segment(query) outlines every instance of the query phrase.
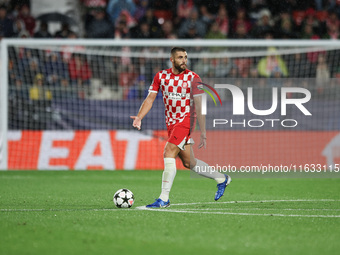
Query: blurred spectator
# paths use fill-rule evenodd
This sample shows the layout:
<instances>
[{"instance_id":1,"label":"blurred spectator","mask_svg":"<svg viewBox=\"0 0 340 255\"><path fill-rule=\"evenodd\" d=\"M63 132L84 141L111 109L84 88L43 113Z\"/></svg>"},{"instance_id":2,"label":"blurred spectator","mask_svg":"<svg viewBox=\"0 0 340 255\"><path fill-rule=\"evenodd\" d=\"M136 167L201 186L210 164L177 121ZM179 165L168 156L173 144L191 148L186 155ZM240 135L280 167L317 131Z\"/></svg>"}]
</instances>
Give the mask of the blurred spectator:
<instances>
[{"instance_id":1,"label":"blurred spectator","mask_svg":"<svg viewBox=\"0 0 340 255\"><path fill-rule=\"evenodd\" d=\"M288 76L288 72L287 67L283 59L278 55L277 56L277 51L275 48L271 47L268 50L268 56L261 58L257 66L259 75L262 77L277 77L277 74L280 74L281 77L286 77Z\"/></svg>"},{"instance_id":2,"label":"blurred spectator","mask_svg":"<svg viewBox=\"0 0 340 255\"><path fill-rule=\"evenodd\" d=\"M176 23L180 23L189 18L191 13L194 8L196 8L194 4L194 0L178 0L177 3L176 10L176 14L178 19Z\"/></svg>"},{"instance_id":3,"label":"blurred spectator","mask_svg":"<svg viewBox=\"0 0 340 255\"><path fill-rule=\"evenodd\" d=\"M329 11L328 14L327 18L325 22L326 24L325 23L326 27L327 27L331 25L333 25L340 26L340 21L338 17L334 11Z\"/></svg>"},{"instance_id":4,"label":"blurred spectator","mask_svg":"<svg viewBox=\"0 0 340 255\"><path fill-rule=\"evenodd\" d=\"M311 26L314 33L320 37L320 24L318 20L316 19L315 14L316 14L314 9L310 8L308 8L305 12L306 15L304 19L301 24L301 28L304 29L306 25Z\"/></svg>"},{"instance_id":5,"label":"blurred spectator","mask_svg":"<svg viewBox=\"0 0 340 255\"><path fill-rule=\"evenodd\" d=\"M134 69L139 76L144 76L147 83L151 83L153 78L152 73L152 61L151 59L146 57L147 55L147 53L145 53L145 56L143 56L139 57L137 61L134 63L135 65Z\"/></svg>"},{"instance_id":6,"label":"blurred spectator","mask_svg":"<svg viewBox=\"0 0 340 255\"><path fill-rule=\"evenodd\" d=\"M230 71L228 75L228 78L238 78L240 77L238 68L235 66L233 66Z\"/></svg>"},{"instance_id":7,"label":"blurred spectator","mask_svg":"<svg viewBox=\"0 0 340 255\"><path fill-rule=\"evenodd\" d=\"M301 39L319 39L320 37L315 33L314 32L312 25L309 24L305 24L303 28L303 30L301 34Z\"/></svg>"},{"instance_id":8,"label":"blurred spectator","mask_svg":"<svg viewBox=\"0 0 340 255\"><path fill-rule=\"evenodd\" d=\"M8 78L10 87L16 83L18 79L21 80L18 68L15 63L15 60L13 58L9 57L8 70Z\"/></svg>"},{"instance_id":9,"label":"blurred spectator","mask_svg":"<svg viewBox=\"0 0 340 255\"><path fill-rule=\"evenodd\" d=\"M237 67L239 73L242 77L248 75L249 73L250 68L252 64L252 59L250 58L236 58L234 61L234 63Z\"/></svg>"},{"instance_id":10,"label":"blurred spectator","mask_svg":"<svg viewBox=\"0 0 340 255\"><path fill-rule=\"evenodd\" d=\"M39 29L34 35L35 38L52 38L52 36L50 32L48 30L48 23L46 22L41 22L39 28Z\"/></svg>"},{"instance_id":11,"label":"blurred spectator","mask_svg":"<svg viewBox=\"0 0 340 255\"><path fill-rule=\"evenodd\" d=\"M190 24L190 25L182 36L181 38L184 39L197 39L201 38L200 34L195 24Z\"/></svg>"},{"instance_id":12,"label":"blurred spectator","mask_svg":"<svg viewBox=\"0 0 340 255\"><path fill-rule=\"evenodd\" d=\"M85 56L84 56L80 54L74 54L69 62L68 67L70 78L73 85L83 86L84 85L88 86L90 82L90 78L92 77L92 71L89 66L88 62L86 60Z\"/></svg>"},{"instance_id":13,"label":"blurred spectator","mask_svg":"<svg viewBox=\"0 0 340 255\"><path fill-rule=\"evenodd\" d=\"M68 38L71 33L73 33L73 32L70 28L68 23L62 23L61 25L61 29L55 33L54 37L57 38L64 38L62 39Z\"/></svg>"},{"instance_id":14,"label":"blurred spectator","mask_svg":"<svg viewBox=\"0 0 340 255\"><path fill-rule=\"evenodd\" d=\"M109 20L104 9L97 9L92 12L93 15L91 20L88 23L86 29L86 34L88 38L113 38L114 36L114 28L110 21Z\"/></svg>"},{"instance_id":15,"label":"blurred spectator","mask_svg":"<svg viewBox=\"0 0 340 255\"><path fill-rule=\"evenodd\" d=\"M240 23L240 24L237 25L235 32L233 36L234 39L248 39L250 38L248 32L247 34L247 30L245 24Z\"/></svg>"},{"instance_id":16,"label":"blurred spectator","mask_svg":"<svg viewBox=\"0 0 340 255\"><path fill-rule=\"evenodd\" d=\"M251 68L250 66L249 77L250 78L254 79L259 78L258 71L256 67L257 66L252 66Z\"/></svg>"},{"instance_id":17,"label":"blurred spectator","mask_svg":"<svg viewBox=\"0 0 340 255\"><path fill-rule=\"evenodd\" d=\"M18 76L15 80L13 84L10 84L9 88L8 95L9 102L13 102L14 103L13 106L9 111L11 110L18 111L18 105L24 98L25 100L29 98L28 89L26 86L23 86L22 78Z\"/></svg>"},{"instance_id":18,"label":"blurred spectator","mask_svg":"<svg viewBox=\"0 0 340 255\"><path fill-rule=\"evenodd\" d=\"M20 36L24 33L27 33L28 32L25 27L25 23L20 19L16 19L14 22L13 27L13 32L14 32L13 36L16 37L22 37Z\"/></svg>"},{"instance_id":19,"label":"blurred spectator","mask_svg":"<svg viewBox=\"0 0 340 255\"><path fill-rule=\"evenodd\" d=\"M175 36L175 30L174 32L173 24L171 20L167 20L162 24L161 29L162 27L162 35L161 37L166 39L170 39L174 34Z\"/></svg>"},{"instance_id":20,"label":"blurred spectator","mask_svg":"<svg viewBox=\"0 0 340 255\"><path fill-rule=\"evenodd\" d=\"M318 59L316 67L316 85L319 87L323 87L327 85L330 79L330 73L328 65L326 61L326 57L325 54L319 54L318 57Z\"/></svg>"},{"instance_id":21,"label":"blurred spectator","mask_svg":"<svg viewBox=\"0 0 340 255\"><path fill-rule=\"evenodd\" d=\"M135 0L136 8L136 12L135 10L134 16L135 20L139 21L141 18L145 16L146 12L148 9L148 0Z\"/></svg>"},{"instance_id":22,"label":"blurred spectator","mask_svg":"<svg viewBox=\"0 0 340 255\"><path fill-rule=\"evenodd\" d=\"M29 90L29 98L32 100L51 100L52 98L52 92L47 88L45 86L44 76L40 73L39 73L35 76L33 85Z\"/></svg>"},{"instance_id":23,"label":"blurred spectator","mask_svg":"<svg viewBox=\"0 0 340 255\"><path fill-rule=\"evenodd\" d=\"M335 24L329 24L327 28L327 32L323 38L324 39L340 39L339 26Z\"/></svg>"},{"instance_id":24,"label":"blurred spectator","mask_svg":"<svg viewBox=\"0 0 340 255\"><path fill-rule=\"evenodd\" d=\"M147 9L144 17L140 19L140 22L138 23L147 23L149 26L149 28L152 38L161 38L162 36L162 31L161 26L158 21L154 14L154 9L150 8L148 9ZM166 20L163 24L168 21Z\"/></svg>"},{"instance_id":25,"label":"blurred spectator","mask_svg":"<svg viewBox=\"0 0 340 255\"><path fill-rule=\"evenodd\" d=\"M57 52L48 52L50 53L46 53L44 64L44 72L46 79L47 84L51 86L58 87L56 86L60 87L63 84L68 84L69 78L68 67L66 62L62 61L62 59L59 53Z\"/></svg>"},{"instance_id":26,"label":"blurred spectator","mask_svg":"<svg viewBox=\"0 0 340 255\"><path fill-rule=\"evenodd\" d=\"M29 32L30 36L33 36L35 27L36 26L36 22L35 18L31 15L29 6L27 5L23 5L20 10L19 14L17 18L23 20L24 24L25 22L25 27L28 32Z\"/></svg>"},{"instance_id":27,"label":"blurred spectator","mask_svg":"<svg viewBox=\"0 0 340 255\"><path fill-rule=\"evenodd\" d=\"M34 82L34 76L35 78L38 73L41 73L41 63L40 63L38 58L34 56L34 57L31 58L30 57L28 65L29 63L28 69L25 69L24 72L25 75L24 76L25 80L23 80L29 84L33 84Z\"/></svg>"},{"instance_id":28,"label":"blurred spectator","mask_svg":"<svg viewBox=\"0 0 340 255\"><path fill-rule=\"evenodd\" d=\"M229 20L228 13L224 5L221 4L218 10L218 11L216 19L217 24L218 22L219 29L223 35L224 35L227 37L229 33Z\"/></svg>"},{"instance_id":29,"label":"blurred spectator","mask_svg":"<svg viewBox=\"0 0 340 255\"><path fill-rule=\"evenodd\" d=\"M193 9L192 11L191 9L190 17L184 21L181 25L179 29L178 34L180 38L195 38L200 37L198 38L202 38L205 36L206 32L206 26L205 24L199 17L197 9ZM198 36L196 37L192 37L195 32Z\"/></svg>"},{"instance_id":30,"label":"blurred spectator","mask_svg":"<svg viewBox=\"0 0 340 255\"><path fill-rule=\"evenodd\" d=\"M103 75L101 78L103 79L103 83L108 86L112 89L116 91L118 90L118 80L119 76L117 71L120 64L120 58L115 56L111 57L108 57L106 58L104 63L105 63L102 67L103 71Z\"/></svg>"},{"instance_id":31,"label":"blurred spectator","mask_svg":"<svg viewBox=\"0 0 340 255\"><path fill-rule=\"evenodd\" d=\"M39 65L39 60L36 56L36 54L33 54L31 49L24 49L23 52L23 56L19 59L18 68L19 74L23 79L24 85L32 85L34 81L34 77L39 73L41 73L40 64Z\"/></svg>"},{"instance_id":32,"label":"blurred spectator","mask_svg":"<svg viewBox=\"0 0 340 255\"><path fill-rule=\"evenodd\" d=\"M229 59L228 57L223 57L225 58L218 59L217 64L215 68L215 77L220 78L228 77L228 76L230 72L233 67L236 67L233 62L233 59Z\"/></svg>"},{"instance_id":33,"label":"blurred spectator","mask_svg":"<svg viewBox=\"0 0 340 255\"><path fill-rule=\"evenodd\" d=\"M271 18L271 14L269 10L267 9L262 9L259 14L259 18L256 24L253 28L252 30L252 34L254 38L263 38L265 34L274 32L273 31L274 23L272 19Z\"/></svg>"},{"instance_id":34,"label":"blurred spectator","mask_svg":"<svg viewBox=\"0 0 340 255\"><path fill-rule=\"evenodd\" d=\"M289 39L296 38L297 36L295 32L294 22L289 12L287 11L282 11L279 17L275 23L275 36L276 38Z\"/></svg>"},{"instance_id":35,"label":"blurred spectator","mask_svg":"<svg viewBox=\"0 0 340 255\"><path fill-rule=\"evenodd\" d=\"M140 75L136 80L134 85L130 87L128 93L127 98L130 99L144 99L146 96L148 87L146 84L146 79L144 75Z\"/></svg>"},{"instance_id":36,"label":"blurred spectator","mask_svg":"<svg viewBox=\"0 0 340 255\"><path fill-rule=\"evenodd\" d=\"M129 12L125 10L121 11L121 12L119 16L116 20L115 26L116 25L121 21L125 21L129 29L130 29L135 26L136 26L137 22L134 20L133 16L131 16Z\"/></svg>"},{"instance_id":37,"label":"blurred spectator","mask_svg":"<svg viewBox=\"0 0 340 255\"><path fill-rule=\"evenodd\" d=\"M130 38L130 32L128 27L126 21L119 21L119 22L115 29L114 36L117 39L123 39Z\"/></svg>"},{"instance_id":38,"label":"blurred spectator","mask_svg":"<svg viewBox=\"0 0 340 255\"><path fill-rule=\"evenodd\" d=\"M340 21L335 12L333 11L329 11L328 14L328 16L322 27L326 30L325 33L326 34L322 37L325 39L339 39L339 31Z\"/></svg>"},{"instance_id":39,"label":"blurred spectator","mask_svg":"<svg viewBox=\"0 0 340 255\"><path fill-rule=\"evenodd\" d=\"M140 24L133 29L132 36L133 38L142 39L149 39L153 38L153 36L150 30L149 24L146 22L141 22Z\"/></svg>"},{"instance_id":40,"label":"blurred spectator","mask_svg":"<svg viewBox=\"0 0 340 255\"><path fill-rule=\"evenodd\" d=\"M210 72L211 72L210 62L209 58L208 58L202 57L204 58L200 58L196 64L194 65L194 69L197 74L199 74L200 77L208 77Z\"/></svg>"},{"instance_id":41,"label":"blurred spectator","mask_svg":"<svg viewBox=\"0 0 340 255\"><path fill-rule=\"evenodd\" d=\"M215 15L211 14L206 6L207 5L201 5L199 8L199 12L202 20L207 26L211 24L215 19Z\"/></svg>"},{"instance_id":42,"label":"blurred spectator","mask_svg":"<svg viewBox=\"0 0 340 255\"><path fill-rule=\"evenodd\" d=\"M237 10L236 17L232 22L232 34L233 36L236 32L238 26L242 26L245 30L246 34L251 30L251 23L249 19L247 18L247 14L245 9L243 8Z\"/></svg>"},{"instance_id":43,"label":"blurred spectator","mask_svg":"<svg viewBox=\"0 0 340 255\"><path fill-rule=\"evenodd\" d=\"M225 36L219 29L219 26L217 22L216 21L211 24L209 29L205 37L207 39L224 39L226 38L226 34Z\"/></svg>"},{"instance_id":44,"label":"blurred spectator","mask_svg":"<svg viewBox=\"0 0 340 255\"><path fill-rule=\"evenodd\" d=\"M3 37L12 37L14 34L13 27L13 23L11 19L10 20L7 13L7 9L5 5L1 5L0 8L0 39Z\"/></svg>"},{"instance_id":45,"label":"blurred spectator","mask_svg":"<svg viewBox=\"0 0 340 255\"><path fill-rule=\"evenodd\" d=\"M106 11L107 11L108 14L112 23L112 24L116 24L116 21L120 15L123 10L127 11L131 16L133 16L136 10L136 6L133 0L109 0Z\"/></svg>"},{"instance_id":46,"label":"blurred spectator","mask_svg":"<svg viewBox=\"0 0 340 255\"><path fill-rule=\"evenodd\" d=\"M44 76L40 73L35 76L34 80L34 84L29 89L29 99L31 100L31 104L29 106L29 113L31 114L31 118L29 125L31 125L30 129L41 130L46 129L51 120L52 116L51 106L52 94L51 90L47 88L45 83Z\"/></svg>"}]
</instances>

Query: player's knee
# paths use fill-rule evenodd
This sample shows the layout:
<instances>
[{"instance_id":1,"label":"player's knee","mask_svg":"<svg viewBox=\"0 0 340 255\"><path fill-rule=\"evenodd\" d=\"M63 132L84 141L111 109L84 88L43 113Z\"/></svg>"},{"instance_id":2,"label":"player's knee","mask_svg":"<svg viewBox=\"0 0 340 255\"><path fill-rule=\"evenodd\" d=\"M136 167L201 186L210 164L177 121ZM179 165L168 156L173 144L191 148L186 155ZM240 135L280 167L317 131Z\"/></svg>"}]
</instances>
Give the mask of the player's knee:
<instances>
[{"instance_id":1,"label":"player's knee","mask_svg":"<svg viewBox=\"0 0 340 255\"><path fill-rule=\"evenodd\" d=\"M176 157L176 152L175 148L173 148L170 146L165 146L163 154L164 159L165 158L171 158Z\"/></svg>"},{"instance_id":2,"label":"player's knee","mask_svg":"<svg viewBox=\"0 0 340 255\"><path fill-rule=\"evenodd\" d=\"M182 161L184 167L190 169L190 161Z\"/></svg>"},{"instance_id":3,"label":"player's knee","mask_svg":"<svg viewBox=\"0 0 340 255\"><path fill-rule=\"evenodd\" d=\"M196 159L194 158L189 158L191 159L186 159L182 160L182 163L185 168L192 169L196 164Z\"/></svg>"}]
</instances>

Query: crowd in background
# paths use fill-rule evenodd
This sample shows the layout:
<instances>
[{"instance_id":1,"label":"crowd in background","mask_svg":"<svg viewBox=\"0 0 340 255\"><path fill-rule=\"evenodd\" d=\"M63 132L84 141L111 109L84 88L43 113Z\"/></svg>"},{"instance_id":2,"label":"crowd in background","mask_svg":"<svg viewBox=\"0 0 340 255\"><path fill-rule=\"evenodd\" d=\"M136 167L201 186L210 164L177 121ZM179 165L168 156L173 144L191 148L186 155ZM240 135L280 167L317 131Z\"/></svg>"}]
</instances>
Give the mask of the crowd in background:
<instances>
[{"instance_id":1,"label":"crowd in background","mask_svg":"<svg viewBox=\"0 0 340 255\"><path fill-rule=\"evenodd\" d=\"M39 22L31 13L29 0L1 0L0 5L0 37L69 38L79 37L92 38L137 38L141 39L162 38L179 38L192 39L196 38L217 39L227 38L232 39L270 38L285 39L289 38L300 39L339 39L340 0L206 0L80 0L83 11L84 34L77 31L72 31L68 23L62 24L59 32L49 33L48 22Z\"/></svg>"},{"instance_id":2,"label":"crowd in background","mask_svg":"<svg viewBox=\"0 0 340 255\"><path fill-rule=\"evenodd\" d=\"M339 39L340 0L161 0L80 0L83 8L84 34L73 30L69 23L62 23L60 29L52 34L49 30L49 22L42 22L31 15L30 0L9 0L0 2L0 37L37 38L106 38L123 39L127 38L148 39L162 38L167 39L275 39ZM59 52L25 49L9 51L9 84L16 88L27 84L31 86L27 94L31 100L43 99L49 100L57 93L41 87L51 88L62 87L66 97L72 96L85 98L89 95L88 88L93 79L100 79L103 84L112 86L112 90L117 91L119 87L125 87L123 98L143 98L146 90L156 72L166 67L162 61L152 60L141 57L123 62L119 57L72 54L72 49L65 49ZM274 48L270 48L268 56L253 58L236 58L196 59L191 62L191 68L202 77L231 78L264 78L307 77L321 79L320 84L333 77L340 77L339 51L334 51L332 55L325 52L294 54L279 56ZM75 95L72 88L77 88Z\"/></svg>"}]
</instances>

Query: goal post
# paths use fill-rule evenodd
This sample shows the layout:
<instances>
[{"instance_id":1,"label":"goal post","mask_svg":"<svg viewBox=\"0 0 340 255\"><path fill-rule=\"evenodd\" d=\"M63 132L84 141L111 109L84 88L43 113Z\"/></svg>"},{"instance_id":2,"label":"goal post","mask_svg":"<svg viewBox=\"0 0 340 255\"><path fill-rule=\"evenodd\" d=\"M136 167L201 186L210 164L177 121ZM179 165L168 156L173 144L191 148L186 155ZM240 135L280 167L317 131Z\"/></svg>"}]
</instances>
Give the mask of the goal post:
<instances>
[{"instance_id":1,"label":"goal post","mask_svg":"<svg viewBox=\"0 0 340 255\"><path fill-rule=\"evenodd\" d=\"M0 170L7 170L8 148L7 140L8 122L8 79L7 75L8 75L7 69L8 61L8 53L6 40L2 40L1 45L1 54L0 52L1 60L1 75L0 82L1 80L0 89L0 145Z\"/></svg>"},{"instance_id":2,"label":"goal post","mask_svg":"<svg viewBox=\"0 0 340 255\"><path fill-rule=\"evenodd\" d=\"M290 165L319 164L328 169L340 163L339 115L340 89L340 40L121 40L93 40L81 39L71 40L49 39L2 39L1 45L0 128L0 170L47 170L124 169L162 169L162 153L167 134L164 119L164 106L160 94L156 99L152 111L143 121L142 132L132 129L130 115L136 114L141 103L145 97L154 75L159 71L170 67L170 49L175 46L185 47L188 53L188 68L199 74L205 84L215 88L222 105L214 104L219 102L213 93L206 95L208 149L195 151L199 157L214 165L220 165L227 162L239 169L243 165ZM244 111L242 115L233 113L233 92L220 84L234 85L244 95ZM311 100L303 102L304 93L296 93L295 86L311 93ZM287 113L281 115L282 95L287 96ZM262 114L276 104L273 96L277 96L277 106L271 114ZM305 116L302 107L311 112L313 116ZM252 87L252 97L249 96L248 87ZM271 56L278 56L271 60L265 59Z\"/></svg>"}]
</instances>

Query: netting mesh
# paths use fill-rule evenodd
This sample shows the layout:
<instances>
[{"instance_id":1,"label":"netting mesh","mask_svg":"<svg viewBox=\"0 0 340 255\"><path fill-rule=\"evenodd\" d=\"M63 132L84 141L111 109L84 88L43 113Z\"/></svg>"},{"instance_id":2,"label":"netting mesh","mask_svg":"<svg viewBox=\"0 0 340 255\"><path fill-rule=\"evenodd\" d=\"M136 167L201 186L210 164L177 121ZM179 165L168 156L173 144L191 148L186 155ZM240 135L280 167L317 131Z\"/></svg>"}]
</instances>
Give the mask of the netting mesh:
<instances>
[{"instance_id":1,"label":"netting mesh","mask_svg":"<svg viewBox=\"0 0 340 255\"><path fill-rule=\"evenodd\" d=\"M8 113L9 149L8 167L14 169L72 169L77 168L162 169L162 152L166 139L164 116L164 107L161 93L159 93L152 110L143 121L143 133L132 130L130 115L135 115L147 93L154 76L160 70L170 68L170 46L143 46L142 40L138 46L128 46L122 42L120 46L104 45L88 45L80 41L78 45L64 43L53 45L25 45L24 40L22 44L8 45ZM246 46L232 45L224 46L220 44L216 46L196 44L193 40L191 45L185 47L188 53L188 67L199 75L205 83L212 85L220 83L232 84L239 87L246 95L248 86L254 89L254 106L259 109L268 109L272 102L272 87L302 87L311 91L312 98L307 106L314 115L310 118L304 118L299 111L291 111L287 119L296 119L299 124L293 129L288 130L280 124L274 126L268 125L255 129L246 122L252 119L276 118L282 120L279 109L271 116L263 117L253 116L248 110L243 117L232 116L232 95L227 91L217 90L225 106L217 108L208 98L207 131L211 139L209 152L210 158L218 154L219 161L228 161L239 167L245 159L249 164L259 158L264 162L291 162L291 151L300 157L305 154L317 156L317 162L327 162L327 156L323 155L324 149L340 128L339 104L340 76L340 45L282 46L280 42L266 46L251 45ZM213 126L214 119L224 119L239 122L245 120L246 125ZM83 153L88 153L89 162L81 167L76 163ZM309 140L307 147L297 145L295 136ZM110 143L104 145L100 131L106 133ZM226 145L217 137L224 137L230 151L224 151ZM45 142L50 144L45 151L40 150ZM279 151L274 157L270 154L277 147ZM305 157L294 161L300 162L309 160ZM99 163L111 160L112 164ZM100 132L92 137L92 132ZM340 157L335 153L332 158Z\"/></svg>"}]
</instances>

